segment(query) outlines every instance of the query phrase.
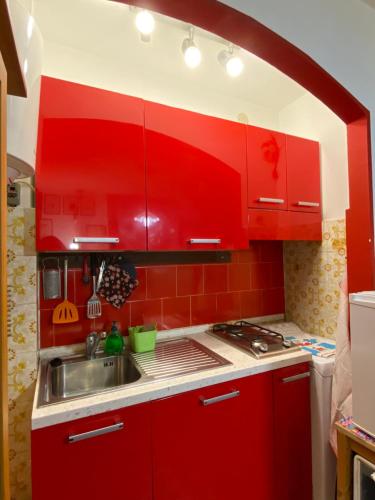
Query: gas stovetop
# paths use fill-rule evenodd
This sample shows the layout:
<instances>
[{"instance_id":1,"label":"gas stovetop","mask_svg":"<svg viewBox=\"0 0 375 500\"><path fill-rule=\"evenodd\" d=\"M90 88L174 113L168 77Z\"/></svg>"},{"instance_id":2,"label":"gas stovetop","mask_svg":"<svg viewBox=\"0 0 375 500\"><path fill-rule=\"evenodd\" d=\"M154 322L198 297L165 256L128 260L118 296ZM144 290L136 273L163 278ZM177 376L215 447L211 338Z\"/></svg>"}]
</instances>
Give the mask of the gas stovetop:
<instances>
[{"instance_id":1,"label":"gas stovetop","mask_svg":"<svg viewBox=\"0 0 375 500\"><path fill-rule=\"evenodd\" d=\"M293 342L284 338L282 334L269 329L263 326L250 323L246 321L239 321L233 324L216 324L210 329L209 333L214 336L248 352L254 357L258 359L271 356L282 354L289 352L300 350L300 347Z\"/></svg>"}]
</instances>

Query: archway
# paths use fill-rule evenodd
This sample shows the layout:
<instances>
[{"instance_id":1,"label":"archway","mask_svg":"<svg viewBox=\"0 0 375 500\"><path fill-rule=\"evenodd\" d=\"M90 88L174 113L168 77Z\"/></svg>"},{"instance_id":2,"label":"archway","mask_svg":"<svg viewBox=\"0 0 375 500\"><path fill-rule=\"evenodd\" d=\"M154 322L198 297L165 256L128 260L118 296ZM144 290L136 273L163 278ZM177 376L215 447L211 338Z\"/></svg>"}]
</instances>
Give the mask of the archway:
<instances>
[{"instance_id":1,"label":"archway","mask_svg":"<svg viewBox=\"0 0 375 500\"><path fill-rule=\"evenodd\" d=\"M373 239L374 231L373 222L371 156L369 111L338 82L305 53L254 19L214 0L117 0L116 1L152 10L197 26L218 35L251 52L269 63L299 83L325 104L347 124L348 138L349 190L350 207L346 213L347 233L347 255L349 288L350 292L373 289L375 284L374 248Z\"/></svg>"}]
</instances>

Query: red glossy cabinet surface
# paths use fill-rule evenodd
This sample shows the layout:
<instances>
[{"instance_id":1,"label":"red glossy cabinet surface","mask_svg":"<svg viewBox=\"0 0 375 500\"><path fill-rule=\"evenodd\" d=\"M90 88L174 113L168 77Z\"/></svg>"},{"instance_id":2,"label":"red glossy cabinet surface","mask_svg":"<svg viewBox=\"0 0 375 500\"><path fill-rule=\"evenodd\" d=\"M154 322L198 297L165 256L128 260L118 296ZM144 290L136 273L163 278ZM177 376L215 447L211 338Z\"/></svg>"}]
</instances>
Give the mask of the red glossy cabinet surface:
<instances>
[{"instance_id":1,"label":"red glossy cabinet surface","mask_svg":"<svg viewBox=\"0 0 375 500\"><path fill-rule=\"evenodd\" d=\"M248 209L248 232L249 240L293 240L316 241L321 241L322 237L322 225L320 213L313 213L299 212L287 210L268 210Z\"/></svg>"},{"instance_id":2,"label":"red glossy cabinet surface","mask_svg":"<svg viewBox=\"0 0 375 500\"><path fill-rule=\"evenodd\" d=\"M243 500L273 500L272 491L272 373L265 373L205 388L157 401L152 404L153 418L154 500L226 500L230 499ZM203 401L220 396L232 394L239 390L239 395L235 397L204 406Z\"/></svg>"},{"instance_id":3,"label":"red glossy cabinet surface","mask_svg":"<svg viewBox=\"0 0 375 500\"><path fill-rule=\"evenodd\" d=\"M308 362L298 365L280 369L274 372L274 426L275 438L274 447L275 451L274 476L274 482L277 493L276 500L311 500L312 496L311 444L310 390L309 369Z\"/></svg>"},{"instance_id":4,"label":"red glossy cabinet surface","mask_svg":"<svg viewBox=\"0 0 375 500\"><path fill-rule=\"evenodd\" d=\"M287 209L288 205L287 200L287 183L286 138L285 134L265 129L252 126L246 126L247 140L248 189L248 206L254 208Z\"/></svg>"},{"instance_id":5,"label":"red glossy cabinet surface","mask_svg":"<svg viewBox=\"0 0 375 500\"><path fill-rule=\"evenodd\" d=\"M32 431L32 482L33 500L101 499L112 500L152 500L151 432L149 406L143 404L70 422ZM122 423L124 429L71 443L68 437Z\"/></svg>"},{"instance_id":6,"label":"red glossy cabinet surface","mask_svg":"<svg viewBox=\"0 0 375 500\"><path fill-rule=\"evenodd\" d=\"M37 245L38 251L93 250L146 250L146 220L144 146L144 109L143 100L111 92L43 76L41 90L36 175ZM74 237L109 238L118 238L118 243L75 243Z\"/></svg>"},{"instance_id":7,"label":"red glossy cabinet surface","mask_svg":"<svg viewBox=\"0 0 375 500\"><path fill-rule=\"evenodd\" d=\"M239 249L248 247L246 211L246 142L244 125L146 101L145 108L147 183L147 192L148 250L194 250ZM199 243L192 243L193 239L202 239L207 241Z\"/></svg>"},{"instance_id":8,"label":"red glossy cabinet surface","mask_svg":"<svg viewBox=\"0 0 375 500\"><path fill-rule=\"evenodd\" d=\"M286 140L287 162L288 203L289 210L307 212L321 212L320 166L319 149L319 143L314 141L287 135Z\"/></svg>"}]
</instances>

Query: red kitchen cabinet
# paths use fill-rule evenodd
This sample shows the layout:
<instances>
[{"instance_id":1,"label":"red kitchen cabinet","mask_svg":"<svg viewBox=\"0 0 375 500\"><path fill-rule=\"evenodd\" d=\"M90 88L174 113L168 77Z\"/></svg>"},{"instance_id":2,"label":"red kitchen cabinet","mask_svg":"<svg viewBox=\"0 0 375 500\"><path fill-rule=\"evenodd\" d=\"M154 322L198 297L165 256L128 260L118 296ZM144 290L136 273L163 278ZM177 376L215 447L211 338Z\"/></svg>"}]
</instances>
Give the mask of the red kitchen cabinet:
<instances>
[{"instance_id":1,"label":"red kitchen cabinet","mask_svg":"<svg viewBox=\"0 0 375 500\"><path fill-rule=\"evenodd\" d=\"M245 125L166 106L155 103L145 102L145 132L146 140L148 249L153 251L164 250L196 250L237 249L248 247L247 228L246 172L246 129Z\"/></svg>"},{"instance_id":2,"label":"red kitchen cabinet","mask_svg":"<svg viewBox=\"0 0 375 500\"><path fill-rule=\"evenodd\" d=\"M230 499L243 500L273 500L271 467L273 442L272 425L272 376L270 372L204 388L161 400L152 403L153 436L154 500L226 500Z\"/></svg>"},{"instance_id":3,"label":"red kitchen cabinet","mask_svg":"<svg viewBox=\"0 0 375 500\"><path fill-rule=\"evenodd\" d=\"M304 363L297 365L276 370L273 375L274 385L274 434L275 438L274 449L274 481L277 500L311 500L312 496L311 433L309 363Z\"/></svg>"},{"instance_id":4,"label":"red kitchen cabinet","mask_svg":"<svg viewBox=\"0 0 375 500\"><path fill-rule=\"evenodd\" d=\"M32 500L102 499L111 500L152 500L151 431L149 405L143 404L107 413L32 431ZM83 434L101 429L102 435L91 436ZM110 428L114 431L105 434Z\"/></svg>"},{"instance_id":5,"label":"red kitchen cabinet","mask_svg":"<svg viewBox=\"0 0 375 500\"><path fill-rule=\"evenodd\" d=\"M316 241L321 241L322 237L322 223L320 214L316 213L297 212L288 210L270 210L248 209L248 232L249 240L293 240Z\"/></svg>"},{"instance_id":6,"label":"red kitchen cabinet","mask_svg":"<svg viewBox=\"0 0 375 500\"><path fill-rule=\"evenodd\" d=\"M254 208L287 209L288 205L287 200L287 173L286 150L286 138L285 134L280 133L265 129L252 126L246 126L247 144L248 186L248 206Z\"/></svg>"},{"instance_id":7,"label":"red kitchen cabinet","mask_svg":"<svg viewBox=\"0 0 375 500\"><path fill-rule=\"evenodd\" d=\"M307 212L321 212L320 164L319 151L319 143L314 141L288 135L286 137L287 165L288 203L288 210Z\"/></svg>"},{"instance_id":8,"label":"red kitchen cabinet","mask_svg":"<svg viewBox=\"0 0 375 500\"><path fill-rule=\"evenodd\" d=\"M42 77L36 172L36 189L37 251L95 250L146 250L146 221L144 139L144 104L140 99L48 77Z\"/></svg>"}]
</instances>

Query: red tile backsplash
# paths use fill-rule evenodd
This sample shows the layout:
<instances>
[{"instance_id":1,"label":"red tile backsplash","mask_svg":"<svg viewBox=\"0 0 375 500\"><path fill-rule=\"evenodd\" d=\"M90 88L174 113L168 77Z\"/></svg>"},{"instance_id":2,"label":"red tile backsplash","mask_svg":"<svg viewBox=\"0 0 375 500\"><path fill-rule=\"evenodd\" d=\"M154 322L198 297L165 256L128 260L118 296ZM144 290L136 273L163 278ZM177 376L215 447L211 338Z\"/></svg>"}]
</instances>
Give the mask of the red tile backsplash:
<instances>
[{"instance_id":1,"label":"red tile backsplash","mask_svg":"<svg viewBox=\"0 0 375 500\"><path fill-rule=\"evenodd\" d=\"M137 271L140 284L124 306L119 311L102 299L102 317L89 321L86 316L86 303L92 292L92 284L86 285L82 284L82 269L69 269L69 300L75 302L79 310L80 322L68 325L52 325L52 310L61 300L44 301L42 297L42 286L40 300L40 337L41 347L53 346L82 342L90 331L109 331L112 321L118 321L121 332L126 333L128 325L156 323L159 329L167 329L264 315L284 313L284 280L281 242L254 242L248 250L232 252L232 262L220 264L155 265L138 267Z\"/></svg>"}]
</instances>

